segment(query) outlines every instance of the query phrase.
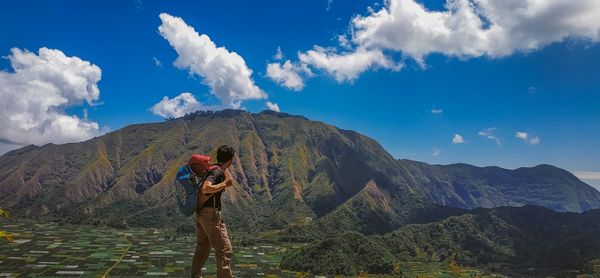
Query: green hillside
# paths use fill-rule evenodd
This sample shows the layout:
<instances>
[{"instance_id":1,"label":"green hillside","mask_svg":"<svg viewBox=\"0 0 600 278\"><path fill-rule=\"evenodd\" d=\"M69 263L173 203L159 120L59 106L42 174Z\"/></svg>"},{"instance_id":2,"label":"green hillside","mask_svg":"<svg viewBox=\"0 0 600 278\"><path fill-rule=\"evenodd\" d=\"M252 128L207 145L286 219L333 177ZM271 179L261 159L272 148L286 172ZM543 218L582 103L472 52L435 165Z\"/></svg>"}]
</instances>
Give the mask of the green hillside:
<instances>
[{"instance_id":1,"label":"green hillside","mask_svg":"<svg viewBox=\"0 0 600 278\"><path fill-rule=\"evenodd\" d=\"M27 146L0 156L0 206L12 212L15 218L122 228L143 227L165 228L174 237L194 232L193 219L184 217L178 212L173 195L173 182L176 171L194 152L215 155L216 147L227 143L237 150L230 172L236 183L224 193L224 216L230 229L246 244L267 240L310 243L307 247L285 255L282 266L295 270L322 273L391 273L407 262L433 263L445 268L455 263L468 266L483 266L492 270L511 271L523 268L594 268L589 262L598 258L598 226L589 223L599 223L600 193L565 170L547 165L509 170L496 167L477 167L465 164L435 165L393 158L377 141L350 130L345 130L303 117L270 111L251 113L241 110L225 110L216 112L199 112L164 122L132 125L83 142L59 145ZM523 208L472 209L529 205Z\"/></svg>"},{"instance_id":2,"label":"green hillside","mask_svg":"<svg viewBox=\"0 0 600 278\"><path fill-rule=\"evenodd\" d=\"M394 273L394 265L401 262L414 261L428 264L439 262L453 262L463 266L479 267L493 273L503 273L512 277L526 275L538 276L544 273L561 277L570 271L594 273L593 267L600 257L600 210L594 210L581 214L556 212L540 207L526 206L521 208L505 207L490 209L477 209L464 214L425 224L408 224L388 234L366 236L360 233L343 231L324 239L317 240L305 247L288 253L283 259L282 267L294 270L319 273L352 275L365 271L371 273Z\"/></svg>"}]
</instances>

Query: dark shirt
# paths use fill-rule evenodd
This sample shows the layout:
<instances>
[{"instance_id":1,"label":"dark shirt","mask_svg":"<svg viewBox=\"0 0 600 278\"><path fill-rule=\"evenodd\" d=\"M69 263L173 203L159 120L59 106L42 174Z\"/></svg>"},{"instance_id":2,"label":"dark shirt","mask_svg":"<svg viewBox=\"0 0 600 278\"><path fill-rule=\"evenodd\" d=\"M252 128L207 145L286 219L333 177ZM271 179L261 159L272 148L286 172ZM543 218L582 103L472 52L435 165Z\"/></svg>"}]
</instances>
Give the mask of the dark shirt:
<instances>
[{"instance_id":1,"label":"dark shirt","mask_svg":"<svg viewBox=\"0 0 600 278\"><path fill-rule=\"evenodd\" d=\"M210 170L207 177L206 177L205 181L210 181L213 183L211 184L216 184L220 183L224 181L225 177L223 170L219 167L215 167L215 169L214 170ZM203 207L216 207L219 211L221 208L221 195L223 191L222 189L221 191L215 192L214 195L205 201Z\"/></svg>"}]
</instances>

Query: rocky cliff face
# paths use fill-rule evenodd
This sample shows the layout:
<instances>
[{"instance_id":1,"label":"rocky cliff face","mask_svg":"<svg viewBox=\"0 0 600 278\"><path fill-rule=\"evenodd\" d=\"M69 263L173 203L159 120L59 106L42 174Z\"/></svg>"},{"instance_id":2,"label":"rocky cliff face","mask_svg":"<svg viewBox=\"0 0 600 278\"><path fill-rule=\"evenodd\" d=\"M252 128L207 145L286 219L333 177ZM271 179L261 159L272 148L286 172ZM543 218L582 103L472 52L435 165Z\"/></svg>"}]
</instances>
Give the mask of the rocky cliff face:
<instances>
[{"instance_id":1,"label":"rocky cliff face","mask_svg":"<svg viewBox=\"0 0 600 278\"><path fill-rule=\"evenodd\" d=\"M143 225L145 221L153 223L177 215L171 193L175 172L194 153L206 153L214 156L216 148L223 144L232 145L237 151L230 173L238 182L224 194L229 213L240 223L280 228L300 219L331 218L341 216L355 218L349 225L372 220L374 216L391 229L406 221L414 210L432 206L430 202L463 208L534 204L557 210L580 211L600 207L600 193L563 170L546 165L510 171L498 168L479 168L463 164L440 166L395 159L375 141L363 135L302 117L268 111L254 113L238 110L225 110L217 112L199 112L185 117L164 122L132 125L84 142L60 145L28 146L0 156L0 206L8 208L16 214L25 216L58 215L64 218L120 221Z\"/></svg>"}]
</instances>

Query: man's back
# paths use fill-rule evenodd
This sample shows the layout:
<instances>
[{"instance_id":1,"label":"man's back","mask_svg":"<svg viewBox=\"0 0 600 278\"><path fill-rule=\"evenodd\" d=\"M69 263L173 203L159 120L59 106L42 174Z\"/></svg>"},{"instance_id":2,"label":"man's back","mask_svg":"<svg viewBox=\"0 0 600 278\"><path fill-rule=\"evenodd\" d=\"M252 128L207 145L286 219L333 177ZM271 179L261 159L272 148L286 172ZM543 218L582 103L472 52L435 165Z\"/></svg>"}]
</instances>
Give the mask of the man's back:
<instances>
[{"instance_id":1,"label":"man's back","mask_svg":"<svg viewBox=\"0 0 600 278\"><path fill-rule=\"evenodd\" d=\"M231 263L232 255L232 246L229 238L227 229L221 217L221 195L226 187L232 186L233 182L230 177L225 175L225 170L231 166L234 154L234 149L225 144L217 149L217 155L218 167L212 167L202 185L202 196L210 197L205 200L201 200L202 206L196 210L197 243L192 264L192 277L200 277L202 271L202 267L208 258L211 248L215 248L215 257L217 265L217 277L232 277Z\"/></svg>"}]
</instances>

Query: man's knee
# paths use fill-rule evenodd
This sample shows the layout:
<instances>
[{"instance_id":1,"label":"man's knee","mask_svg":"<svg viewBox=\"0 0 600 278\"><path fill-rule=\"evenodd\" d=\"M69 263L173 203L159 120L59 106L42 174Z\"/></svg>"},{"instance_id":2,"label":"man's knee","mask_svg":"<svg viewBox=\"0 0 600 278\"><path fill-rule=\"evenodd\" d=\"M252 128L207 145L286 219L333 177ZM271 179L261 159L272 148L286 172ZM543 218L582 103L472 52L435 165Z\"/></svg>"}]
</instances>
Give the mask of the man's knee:
<instances>
[{"instance_id":1,"label":"man's knee","mask_svg":"<svg viewBox=\"0 0 600 278\"><path fill-rule=\"evenodd\" d=\"M227 237L223 237L220 241L215 248L216 253L216 257L220 262L221 268L226 269L230 268L230 262L232 259L233 253L232 246L228 238Z\"/></svg>"},{"instance_id":2,"label":"man's knee","mask_svg":"<svg viewBox=\"0 0 600 278\"><path fill-rule=\"evenodd\" d=\"M220 245L219 248L221 252L220 252L223 256L227 258L231 258L233 253L232 246L229 240L230 239L223 239L223 240Z\"/></svg>"}]
</instances>

